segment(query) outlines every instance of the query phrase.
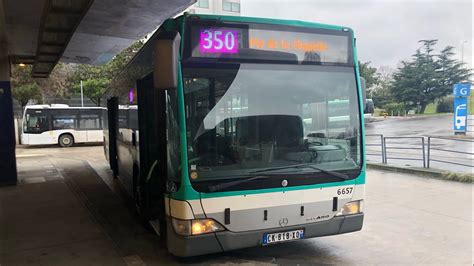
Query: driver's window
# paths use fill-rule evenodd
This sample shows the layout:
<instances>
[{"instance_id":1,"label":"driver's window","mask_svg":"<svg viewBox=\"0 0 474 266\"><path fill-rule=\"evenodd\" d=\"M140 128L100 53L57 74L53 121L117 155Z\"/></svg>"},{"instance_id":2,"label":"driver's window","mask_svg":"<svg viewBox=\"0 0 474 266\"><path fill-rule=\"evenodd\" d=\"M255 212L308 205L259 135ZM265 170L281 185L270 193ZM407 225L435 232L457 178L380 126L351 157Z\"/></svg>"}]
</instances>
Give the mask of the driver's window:
<instances>
[{"instance_id":1,"label":"driver's window","mask_svg":"<svg viewBox=\"0 0 474 266\"><path fill-rule=\"evenodd\" d=\"M26 133L41 133L45 131L49 130L49 121L48 117L45 112L41 111L34 111L34 112L27 114L26 117L27 121L26 126Z\"/></svg>"}]
</instances>

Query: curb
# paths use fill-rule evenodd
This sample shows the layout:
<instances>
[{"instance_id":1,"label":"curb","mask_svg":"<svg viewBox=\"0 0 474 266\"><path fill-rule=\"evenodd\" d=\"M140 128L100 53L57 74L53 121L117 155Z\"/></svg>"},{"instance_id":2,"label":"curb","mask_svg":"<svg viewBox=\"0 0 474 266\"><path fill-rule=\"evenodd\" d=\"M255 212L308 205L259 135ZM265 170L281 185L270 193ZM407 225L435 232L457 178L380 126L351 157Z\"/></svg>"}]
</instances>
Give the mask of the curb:
<instances>
[{"instance_id":1,"label":"curb","mask_svg":"<svg viewBox=\"0 0 474 266\"><path fill-rule=\"evenodd\" d=\"M415 115L397 116L387 116L387 118L385 118L382 116L377 116L373 118L378 120L376 121L373 122L383 121L386 121L391 119L394 120L413 119L413 120L418 119L433 117L439 117L451 115L452 117L453 113L438 113L440 114L422 115Z\"/></svg>"},{"instance_id":2,"label":"curb","mask_svg":"<svg viewBox=\"0 0 474 266\"><path fill-rule=\"evenodd\" d=\"M367 169L373 169L389 171L401 173L411 174L431 178L446 180L461 182L466 183L470 183L474 182L474 175L449 172L431 169L406 168L386 165L377 163L367 163Z\"/></svg>"}]
</instances>

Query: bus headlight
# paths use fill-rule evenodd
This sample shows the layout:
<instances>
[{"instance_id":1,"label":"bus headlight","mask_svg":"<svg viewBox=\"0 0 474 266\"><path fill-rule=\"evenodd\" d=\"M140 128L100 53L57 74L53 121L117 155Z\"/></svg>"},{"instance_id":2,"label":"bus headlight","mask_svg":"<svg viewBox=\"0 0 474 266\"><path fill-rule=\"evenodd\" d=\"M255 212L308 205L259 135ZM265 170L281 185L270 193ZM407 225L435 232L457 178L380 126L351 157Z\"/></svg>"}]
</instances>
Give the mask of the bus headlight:
<instances>
[{"instance_id":1,"label":"bus headlight","mask_svg":"<svg viewBox=\"0 0 474 266\"><path fill-rule=\"evenodd\" d=\"M346 203L339 211L336 215L337 216L343 215L347 215L361 213L362 211L363 204L363 200L357 200L359 201L354 201Z\"/></svg>"},{"instance_id":2,"label":"bus headlight","mask_svg":"<svg viewBox=\"0 0 474 266\"><path fill-rule=\"evenodd\" d=\"M177 234L185 236L193 235L197 235L215 232L222 231L226 229L216 221L212 219L205 219L185 220L181 220L172 218L172 224L174 229Z\"/></svg>"},{"instance_id":3,"label":"bus headlight","mask_svg":"<svg viewBox=\"0 0 474 266\"><path fill-rule=\"evenodd\" d=\"M181 220L173 218L172 219L172 225L175 232L179 235L191 235L191 221L189 220Z\"/></svg>"}]
</instances>

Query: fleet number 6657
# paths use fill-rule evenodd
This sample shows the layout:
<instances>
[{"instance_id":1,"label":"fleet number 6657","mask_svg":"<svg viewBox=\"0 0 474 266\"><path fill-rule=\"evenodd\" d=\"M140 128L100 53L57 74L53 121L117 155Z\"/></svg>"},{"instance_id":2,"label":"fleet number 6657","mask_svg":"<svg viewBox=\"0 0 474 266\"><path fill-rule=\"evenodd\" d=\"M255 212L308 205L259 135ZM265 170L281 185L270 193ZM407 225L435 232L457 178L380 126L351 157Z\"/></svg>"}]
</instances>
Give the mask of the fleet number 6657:
<instances>
[{"instance_id":1,"label":"fleet number 6657","mask_svg":"<svg viewBox=\"0 0 474 266\"><path fill-rule=\"evenodd\" d=\"M348 187L346 188L341 188L337 190L337 195L342 195L351 194L353 190L353 188L352 187Z\"/></svg>"}]
</instances>

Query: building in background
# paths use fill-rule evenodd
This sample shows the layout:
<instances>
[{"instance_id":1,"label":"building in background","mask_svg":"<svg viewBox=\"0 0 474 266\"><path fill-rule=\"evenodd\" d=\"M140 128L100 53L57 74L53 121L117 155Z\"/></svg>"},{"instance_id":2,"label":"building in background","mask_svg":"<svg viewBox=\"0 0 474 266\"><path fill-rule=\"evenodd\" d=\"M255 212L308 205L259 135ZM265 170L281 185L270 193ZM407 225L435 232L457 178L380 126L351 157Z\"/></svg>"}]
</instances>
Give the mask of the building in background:
<instances>
[{"instance_id":1,"label":"building in background","mask_svg":"<svg viewBox=\"0 0 474 266\"><path fill-rule=\"evenodd\" d=\"M240 0L198 0L196 3L185 11L192 14L204 14L223 15L236 16L240 16L241 12Z\"/></svg>"}]
</instances>

